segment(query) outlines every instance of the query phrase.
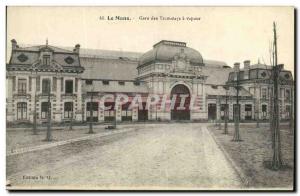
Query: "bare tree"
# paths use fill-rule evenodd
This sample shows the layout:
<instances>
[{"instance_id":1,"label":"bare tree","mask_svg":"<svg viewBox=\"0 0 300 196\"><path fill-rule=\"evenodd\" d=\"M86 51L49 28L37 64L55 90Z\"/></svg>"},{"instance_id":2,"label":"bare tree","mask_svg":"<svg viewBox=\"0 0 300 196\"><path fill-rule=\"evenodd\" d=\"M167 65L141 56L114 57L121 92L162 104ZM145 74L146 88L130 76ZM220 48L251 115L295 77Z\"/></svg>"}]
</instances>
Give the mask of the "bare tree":
<instances>
[{"instance_id":1,"label":"bare tree","mask_svg":"<svg viewBox=\"0 0 300 196\"><path fill-rule=\"evenodd\" d=\"M224 134L228 134L228 119L229 115L228 117L229 112L228 109L229 111L228 102L228 86L226 86L225 89L226 89L225 104L224 119Z\"/></svg>"},{"instance_id":2,"label":"bare tree","mask_svg":"<svg viewBox=\"0 0 300 196\"><path fill-rule=\"evenodd\" d=\"M221 130L221 98L222 97L218 96L217 97L219 108L218 112L219 114L218 126L218 130Z\"/></svg>"},{"instance_id":3,"label":"bare tree","mask_svg":"<svg viewBox=\"0 0 300 196\"><path fill-rule=\"evenodd\" d=\"M34 116L33 121L33 134L36 135L37 135L37 100L36 89L35 91L34 106L34 114L33 118Z\"/></svg>"},{"instance_id":4,"label":"bare tree","mask_svg":"<svg viewBox=\"0 0 300 196\"><path fill-rule=\"evenodd\" d=\"M87 133L92 134L94 133L93 128L93 94L94 94L93 90L92 90L90 98L90 102L89 106L90 105L89 109L90 113L89 118L89 132Z\"/></svg>"},{"instance_id":5,"label":"bare tree","mask_svg":"<svg viewBox=\"0 0 300 196\"><path fill-rule=\"evenodd\" d=\"M272 123L273 125L273 138L272 136L274 146L273 147L272 169L277 170L281 168L282 166L281 148L280 135L280 130L279 125L280 127L279 110L279 103L278 96L279 92L278 91L279 75L281 67L281 66L277 64L277 44L276 25L274 21L273 25L274 39L274 65L272 71L274 92L273 113Z\"/></svg>"},{"instance_id":6,"label":"bare tree","mask_svg":"<svg viewBox=\"0 0 300 196\"><path fill-rule=\"evenodd\" d=\"M73 111L74 113L73 108L74 108L72 104L71 108L72 106L71 111L71 117L69 126L69 130L73 130Z\"/></svg>"},{"instance_id":7,"label":"bare tree","mask_svg":"<svg viewBox=\"0 0 300 196\"><path fill-rule=\"evenodd\" d=\"M232 142L233 141L237 142L242 141L240 137L239 122L240 124L240 112L239 99L240 83L239 85L240 70L237 70L236 75L236 83L235 87L236 91L236 107L233 109L235 110L234 121L235 129L233 138Z\"/></svg>"}]
</instances>

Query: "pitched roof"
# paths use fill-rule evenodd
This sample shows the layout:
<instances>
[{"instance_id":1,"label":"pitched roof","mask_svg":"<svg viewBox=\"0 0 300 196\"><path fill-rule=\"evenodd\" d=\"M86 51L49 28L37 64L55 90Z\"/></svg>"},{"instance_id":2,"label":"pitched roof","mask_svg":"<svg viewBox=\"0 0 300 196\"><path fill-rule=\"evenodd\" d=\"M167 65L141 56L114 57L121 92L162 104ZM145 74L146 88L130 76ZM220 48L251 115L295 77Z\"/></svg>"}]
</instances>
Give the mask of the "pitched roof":
<instances>
[{"instance_id":1,"label":"pitched roof","mask_svg":"<svg viewBox=\"0 0 300 196\"><path fill-rule=\"evenodd\" d=\"M233 69L231 68L224 68L208 66L204 66L203 68L202 66L202 71L203 75L208 76L207 81L206 79L206 84L220 85L225 84L228 79L229 73L233 71Z\"/></svg>"},{"instance_id":2,"label":"pitched roof","mask_svg":"<svg viewBox=\"0 0 300 196\"><path fill-rule=\"evenodd\" d=\"M206 85L205 90L206 95L212 95L225 96L226 94L226 89L222 86L217 86L213 87L212 85ZM242 87L239 92L239 96L252 96L247 90ZM228 96L236 96L236 92L237 93L235 88L234 87L230 87L228 91Z\"/></svg>"},{"instance_id":3,"label":"pitched roof","mask_svg":"<svg viewBox=\"0 0 300 196\"><path fill-rule=\"evenodd\" d=\"M37 52L41 50L42 48L46 47L46 45L40 45L36 46L29 46L21 47L17 48L17 50L22 51L32 51ZM50 45L47 45L48 49L49 48L55 51L55 52L62 53L73 53L73 51L71 48L70 50L68 49L61 48Z\"/></svg>"},{"instance_id":4,"label":"pitched roof","mask_svg":"<svg viewBox=\"0 0 300 196\"><path fill-rule=\"evenodd\" d=\"M134 80L137 76L137 61L128 60L124 59L110 59L94 57L95 58L87 57L80 57L81 67L82 65L85 69L85 70L82 75L82 78L89 79L95 79L116 80Z\"/></svg>"}]
</instances>

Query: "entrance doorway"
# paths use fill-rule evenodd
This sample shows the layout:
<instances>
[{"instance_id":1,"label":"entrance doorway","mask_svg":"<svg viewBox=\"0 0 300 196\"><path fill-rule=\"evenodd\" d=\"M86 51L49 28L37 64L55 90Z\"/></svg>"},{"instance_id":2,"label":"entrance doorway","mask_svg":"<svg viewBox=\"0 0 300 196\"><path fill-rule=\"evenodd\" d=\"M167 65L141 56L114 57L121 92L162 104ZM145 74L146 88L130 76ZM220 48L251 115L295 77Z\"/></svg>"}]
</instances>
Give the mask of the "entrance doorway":
<instances>
[{"instance_id":1,"label":"entrance doorway","mask_svg":"<svg viewBox=\"0 0 300 196\"><path fill-rule=\"evenodd\" d=\"M138 120L140 121L144 121L148 120L148 111L146 107L146 102L142 102L142 106L144 107L138 109Z\"/></svg>"},{"instance_id":2,"label":"entrance doorway","mask_svg":"<svg viewBox=\"0 0 300 196\"><path fill-rule=\"evenodd\" d=\"M190 120L190 108L189 110L190 102L190 94L189 90L185 85L179 84L175 86L174 86L171 92L171 98L176 95L176 100L174 106L174 108L171 108L171 120ZM183 95L187 96L183 105L183 107L180 107L181 99L181 97L179 97Z\"/></svg>"},{"instance_id":3,"label":"entrance doorway","mask_svg":"<svg viewBox=\"0 0 300 196\"><path fill-rule=\"evenodd\" d=\"M210 103L212 104L208 104L208 120L215 120L216 118L216 104Z\"/></svg>"}]
</instances>

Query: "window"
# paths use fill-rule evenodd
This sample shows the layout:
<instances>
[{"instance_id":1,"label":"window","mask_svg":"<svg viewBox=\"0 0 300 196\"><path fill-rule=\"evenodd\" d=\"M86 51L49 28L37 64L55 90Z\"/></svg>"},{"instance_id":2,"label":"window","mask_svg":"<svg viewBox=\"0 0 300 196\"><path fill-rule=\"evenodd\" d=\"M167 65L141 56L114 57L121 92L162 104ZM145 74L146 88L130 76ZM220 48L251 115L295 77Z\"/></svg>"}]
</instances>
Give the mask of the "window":
<instances>
[{"instance_id":1,"label":"window","mask_svg":"<svg viewBox=\"0 0 300 196\"><path fill-rule=\"evenodd\" d=\"M285 94L286 93L285 97L287 101L290 101L291 99L291 94L289 89L286 89L286 90Z\"/></svg>"},{"instance_id":2,"label":"window","mask_svg":"<svg viewBox=\"0 0 300 196\"><path fill-rule=\"evenodd\" d=\"M221 104L221 109L220 107L221 113L221 120L225 120L226 109L228 109L228 104ZM228 113L227 114L228 116Z\"/></svg>"},{"instance_id":3,"label":"window","mask_svg":"<svg viewBox=\"0 0 300 196\"><path fill-rule=\"evenodd\" d=\"M92 116L92 121L95 122L99 121L98 120L98 102L87 102L86 108L87 114L87 121L90 121L91 119Z\"/></svg>"},{"instance_id":4,"label":"window","mask_svg":"<svg viewBox=\"0 0 300 196\"><path fill-rule=\"evenodd\" d=\"M18 93L21 94L26 94L26 79L18 79Z\"/></svg>"},{"instance_id":5,"label":"window","mask_svg":"<svg viewBox=\"0 0 300 196\"><path fill-rule=\"evenodd\" d=\"M25 102L20 102L18 103L17 104L17 120L23 120L27 119L27 103Z\"/></svg>"},{"instance_id":6,"label":"window","mask_svg":"<svg viewBox=\"0 0 300 196\"><path fill-rule=\"evenodd\" d=\"M118 85L125 85L125 83L126 82L122 81L117 82L120 84Z\"/></svg>"},{"instance_id":7,"label":"window","mask_svg":"<svg viewBox=\"0 0 300 196\"><path fill-rule=\"evenodd\" d=\"M50 55L44 55L43 58L43 65L48 65L49 67L50 63Z\"/></svg>"},{"instance_id":8,"label":"window","mask_svg":"<svg viewBox=\"0 0 300 196\"><path fill-rule=\"evenodd\" d=\"M131 102L127 102L127 103L122 105L122 121L132 121L132 110L129 110L129 106L131 105Z\"/></svg>"},{"instance_id":9,"label":"window","mask_svg":"<svg viewBox=\"0 0 300 196\"><path fill-rule=\"evenodd\" d=\"M16 76L14 76L12 77L12 81L13 91L17 90L16 89Z\"/></svg>"},{"instance_id":10,"label":"window","mask_svg":"<svg viewBox=\"0 0 300 196\"><path fill-rule=\"evenodd\" d=\"M73 118L73 102L65 102L64 105L64 118Z\"/></svg>"},{"instance_id":11,"label":"window","mask_svg":"<svg viewBox=\"0 0 300 196\"><path fill-rule=\"evenodd\" d=\"M110 107L110 109L106 109L104 112L104 120L107 121L113 121L115 116L115 112L114 109L115 103L113 102L105 102L104 105L106 107Z\"/></svg>"},{"instance_id":12,"label":"window","mask_svg":"<svg viewBox=\"0 0 300 196\"><path fill-rule=\"evenodd\" d=\"M262 105L262 117L265 119L267 115L267 105Z\"/></svg>"},{"instance_id":13,"label":"window","mask_svg":"<svg viewBox=\"0 0 300 196\"><path fill-rule=\"evenodd\" d=\"M107 80L103 80L102 83L104 85L109 85L109 81Z\"/></svg>"},{"instance_id":14,"label":"window","mask_svg":"<svg viewBox=\"0 0 300 196\"><path fill-rule=\"evenodd\" d=\"M210 86L214 89L218 89L218 86L216 85L212 85Z\"/></svg>"},{"instance_id":15,"label":"window","mask_svg":"<svg viewBox=\"0 0 300 196\"><path fill-rule=\"evenodd\" d=\"M78 87L79 79L77 78L75 78L75 92L77 92L78 91Z\"/></svg>"},{"instance_id":16,"label":"window","mask_svg":"<svg viewBox=\"0 0 300 196\"><path fill-rule=\"evenodd\" d=\"M42 102L41 107L41 117L42 119L46 119L48 115L49 107L48 106L48 102Z\"/></svg>"},{"instance_id":17,"label":"window","mask_svg":"<svg viewBox=\"0 0 300 196\"><path fill-rule=\"evenodd\" d=\"M64 78L61 78L61 92L64 92Z\"/></svg>"},{"instance_id":18,"label":"window","mask_svg":"<svg viewBox=\"0 0 300 196\"><path fill-rule=\"evenodd\" d=\"M286 118L290 118L291 114L291 106L290 105L286 105Z\"/></svg>"},{"instance_id":19,"label":"window","mask_svg":"<svg viewBox=\"0 0 300 196\"><path fill-rule=\"evenodd\" d=\"M50 90L50 79L43 79L42 82L42 93L44 94L48 94Z\"/></svg>"},{"instance_id":20,"label":"window","mask_svg":"<svg viewBox=\"0 0 300 196\"><path fill-rule=\"evenodd\" d=\"M285 89L284 88L280 88L280 98L284 98L284 93Z\"/></svg>"},{"instance_id":21,"label":"window","mask_svg":"<svg viewBox=\"0 0 300 196\"><path fill-rule=\"evenodd\" d=\"M53 83L52 90L55 92L57 89L57 78L55 77L53 77Z\"/></svg>"},{"instance_id":22,"label":"window","mask_svg":"<svg viewBox=\"0 0 300 196\"><path fill-rule=\"evenodd\" d=\"M140 82L138 81L134 81L134 85L136 86L140 86Z\"/></svg>"},{"instance_id":23,"label":"window","mask_svg":"<svg viewBox=\"0 0 300 196\"><path fill-rule=\"evenodd\" d=\"M73 92L73 80L66 80L65 83L65 93L68 94L72 94Z\"/></svg>"},{"instance_id":24,"label":"window","mask_svg":"<svg viewBox=\"0 0 300 196\"><path fill-rule=\"evenodd\" d=\"M252 118L252 105L250 104L246 104L245 107L245 119L247 120L251 120Z\"/></svg>"},{"instance_id":25,"label":"window","mask_svg":"<svg viewBox=\"0 0 300 196\"><path fill-rule=\"evenodd\" d=\"M32 89L32 77L29 77L29 91L33 90Z\"/></svg>"},{"instance_id":26,"label":"window","mask_svg":"<svg viewBox=\"0 0 300 196\"><path fill-rule=\"evenodd\" d=\"M261 98L263 99L267 99L267 89L266 88L262 88L261 93Z\"/></svg>"},{"instance_id":27,"label":"window","mask_svg":"<svg viewBox=\"0 0 300 196\"><path fill-rule=\"evenodd\" d=\"M40 77L39 75L36 79L36 91L40 91Z\"/></svg>"},{"instance_id":28,"label":"window","mask_svg":"<svg viewBox=\"0 0 300 196\"><path fill-rule=\"evenodd\" d=\"M86 85L92 85L93 84L93 80L87 80L85 81Z\"/></svg>"}]
</instances>

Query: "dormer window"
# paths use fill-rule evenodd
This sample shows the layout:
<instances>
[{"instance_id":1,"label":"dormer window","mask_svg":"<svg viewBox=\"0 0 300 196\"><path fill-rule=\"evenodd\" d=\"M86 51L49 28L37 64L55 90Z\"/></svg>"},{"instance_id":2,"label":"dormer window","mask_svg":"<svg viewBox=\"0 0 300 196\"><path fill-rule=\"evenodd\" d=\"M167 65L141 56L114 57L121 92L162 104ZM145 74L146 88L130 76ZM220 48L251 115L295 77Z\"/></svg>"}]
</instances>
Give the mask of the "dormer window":
<instances>
[{"instance_id":1,"label":"dormer window","mask_svg":"<svg viewBox=\"0 0 300 196\"><path fill-rule=\"evenodd\" d=\"M140 86L140 82L138 81L134 81L134 85L136 86Z\"/></svg>"},{"instance_id":2,"label":"dormer window","mask_svg":"<svg viewBox=\"0 0 300 196\"><path fill-rule=\"evenodd\" d=\"M45 65L49 66L50 64L50 55L43 55L43 65Z\"/></svg>"},{"instance_id":3,"label":"dormer window","mask_svg":"<svg viewBox=\"0 0 300 196\"><path fill-rule=\"evenodd\" d=\"M122 81L117 82L120 84L118 85L125 85L125 83L126 82Z\"/></svg>"},{"instance_id":4,"label":"dormer window","mask_svg":"<svg viewBox=\"0 0 300 196\"><path fill-rule=\"evenodd\" d=\"M109 85L109 81L107 80L103 80L102 83L104 85Z\"/></svg>"}]
</instances>

